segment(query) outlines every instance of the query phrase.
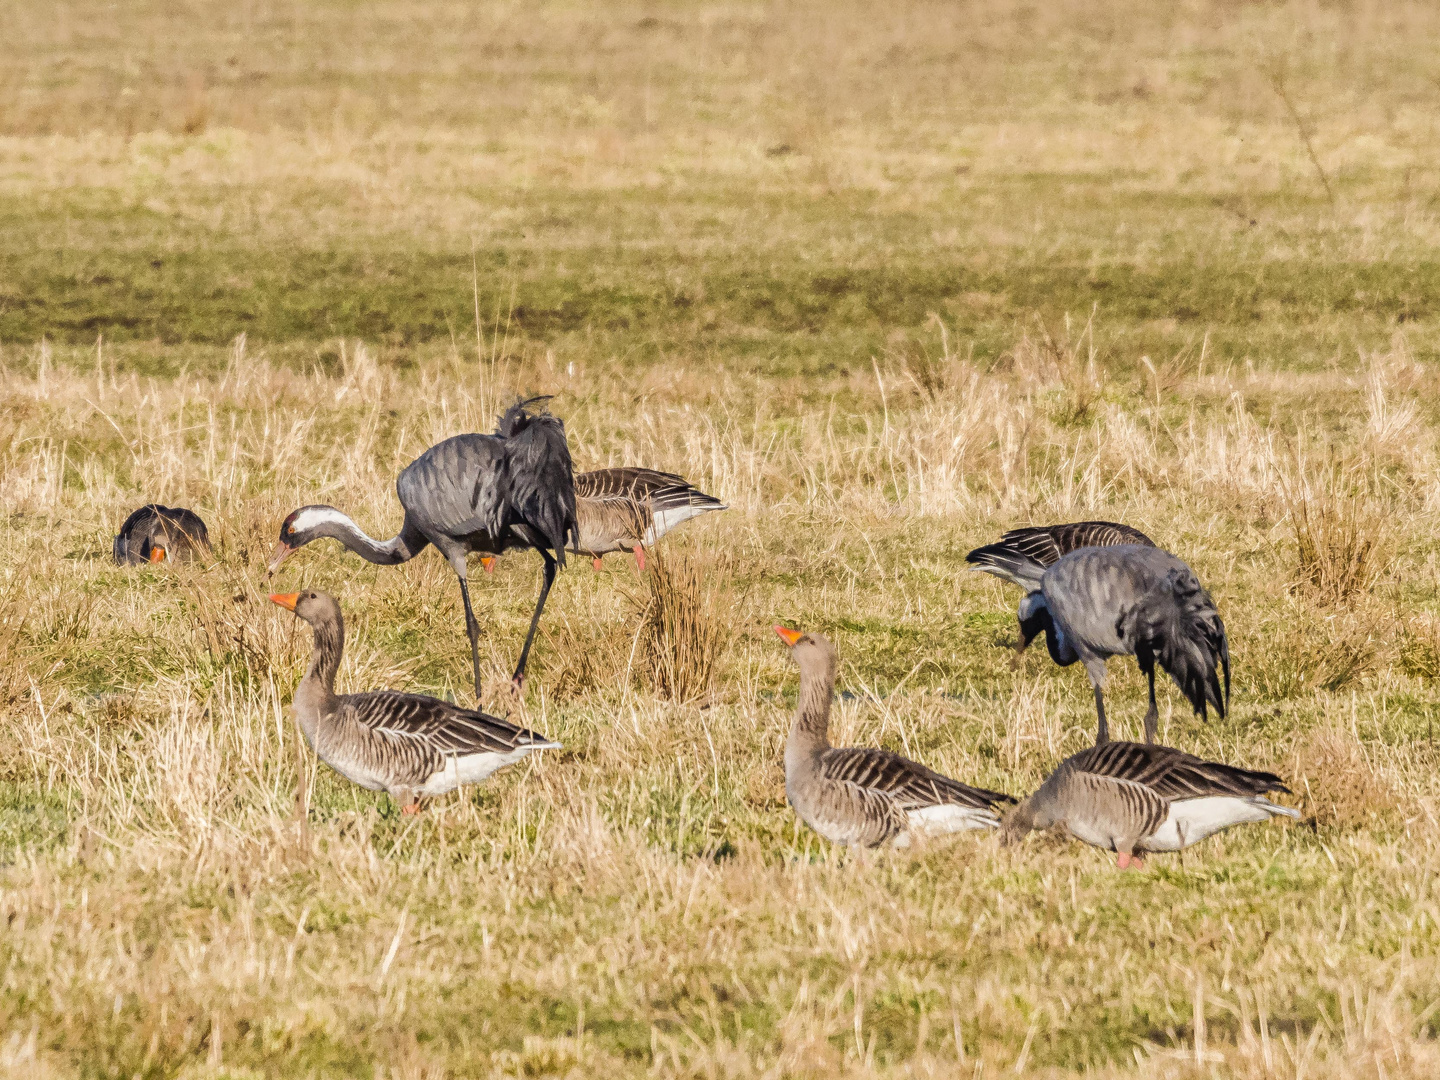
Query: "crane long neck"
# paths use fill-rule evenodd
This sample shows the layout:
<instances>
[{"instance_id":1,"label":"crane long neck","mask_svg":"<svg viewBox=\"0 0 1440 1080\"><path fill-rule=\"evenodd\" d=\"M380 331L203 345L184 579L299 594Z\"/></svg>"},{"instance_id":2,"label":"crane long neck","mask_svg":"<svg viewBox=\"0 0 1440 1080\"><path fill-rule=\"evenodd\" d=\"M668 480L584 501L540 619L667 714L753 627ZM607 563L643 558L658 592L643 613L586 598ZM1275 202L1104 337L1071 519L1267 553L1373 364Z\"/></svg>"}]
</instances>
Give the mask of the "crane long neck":
<instances>
[{"instance_id":1,"label":"crane long neck","mask_svg":"<svg viewBox=\"0 0 1440 1080\"><path fill-rule=\"evenodd\" d=\"M797 711L787 743L786 756L817 754L829 748L828 726L835 681L834 658L817 658L801 663L801 679Z\"/></svg>"},{"instance_id":2,"label":"crane long neck","mask_svg":"<svg viewBox=\"0 0 1440 1080\"><path fill-rule=\"evenodd\" d=\"M304 544L323 537L334 538L343 544L346 548L373 563L384 565L394 565L408 561L429 543L411 524L408 515L399 533L388 541L377 541L366 534L347 516L337 510L329 519L315 526L304 539Z\"/></svg>"}]
</instances>

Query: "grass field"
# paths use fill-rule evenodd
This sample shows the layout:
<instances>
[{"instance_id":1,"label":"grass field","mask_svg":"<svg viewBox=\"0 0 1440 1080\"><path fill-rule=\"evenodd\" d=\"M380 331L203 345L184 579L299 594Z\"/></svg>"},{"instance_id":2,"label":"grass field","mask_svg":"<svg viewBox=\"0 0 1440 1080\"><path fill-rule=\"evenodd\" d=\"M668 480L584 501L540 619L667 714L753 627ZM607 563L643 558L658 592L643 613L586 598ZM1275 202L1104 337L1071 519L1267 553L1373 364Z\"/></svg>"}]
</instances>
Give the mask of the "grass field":
<instances>
[{"instance_id":1,"label":"grass field","mask_svg":"<svg viewBox=\"0 0 1440 1080\"><path fill-rule=\"evenodd\" d=\"M1096 0L851 3L70 2L0 6L0 786L0 1075L18 1077L938 1077L1063 1076L1396 1078L1440 1076L1440 757L1432 735L1440 675L1440 76L1440 11L1427 3ZM1010 671L1016 591L964 570L963 553L1009 526L1094 516L1137 524L1196 567L1226 617L1236 670L1232 715L1202 726L1166 683L1161 736L1175 746L1284 775L1305 822L1240 829L1125 875L1101 851L1037 836L1014 850L974 836L859 859L798 827L784 799L781 754L798 683L773 622L825 632L842 652L836 740L885 744L970 782L1022 794L1094 734L1094 706L1084 675L1034 654ZM649 606L664 582L620 559L572 565L555 587L518 717L566 744L411 819L299 756L287 708L311 639L264 594L305 584L337 594L351 630L342 688L410 688L467 700L469 661L454 576L435 554L387 569L318 543L267 582L263 566L286 511L329 501L381 537L399 526L394 474L438 438L480 429L518 392L553 393L579 468L625 463L676 469L732 506L666 540L661 573L691 594L716 641L708 688L679 701L658 675ZM115 568L109 539L130 509L149 500L195 507L209 523L216 557L194 568ZM495 709L538 586L538 559L514 554L475 588ZM1145 690L1132 662L1112 663L1112 724L1136 734ZM299 782L314 786L307 830L293 816Z\"/></svg>"}]
</instances>

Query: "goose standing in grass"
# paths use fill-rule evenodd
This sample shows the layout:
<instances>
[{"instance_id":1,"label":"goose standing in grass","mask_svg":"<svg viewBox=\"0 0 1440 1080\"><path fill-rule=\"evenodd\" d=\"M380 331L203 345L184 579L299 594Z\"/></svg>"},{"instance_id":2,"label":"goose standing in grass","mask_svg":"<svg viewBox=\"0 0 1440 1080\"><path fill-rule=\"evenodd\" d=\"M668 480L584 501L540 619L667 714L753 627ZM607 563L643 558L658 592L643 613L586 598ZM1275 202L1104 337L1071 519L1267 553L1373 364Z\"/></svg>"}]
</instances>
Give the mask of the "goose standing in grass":
<instances>
[{"instance_id":1,"label":"goose standing in grass","mask_svg":"<svg viewBox=\"0 0 1440 1080\"><path fill-rule=\"evenodd\" d=\"M973 570L989 573L1019 585L1029 593L1039 588L1040 580L1047 568L1066 555L1081 548L1126 545L1156 546L1148 536L1130 526L1106 521L1086 521L1050 526L1027 527L1004 532L999 542L971 550L966 557Z\"/></svg>"},{"instance_id":2,"label":"goose standing in grass","mask_svg":"<svg viewBox=\"0 0 1440 1080\"><path fill-rule=\"evenodd\" d=\"M1290 793L1277 775L1211 762L1166 746L1119 741L1091 747L1063 761L1044 783L1007 815L1001 834L1002 843L1015 843L1028 831L1061 826L1080 841L1117 853L1118 867L1142 866L1145 853L1179 851L1233 825L1267 821L1278 815L1299 819L1300 811L1270 802L1264 795L1271 792Z\"/></svg>"},{"instance_id":3,"label":"goose standing in grass","mask_svg":"<svg viewBox=\"0 0 1440 1080\"><path fill-rule=\"evenodd\" d=\"M595 569L600 569L602 555L621 550L632 551L639 570L645 569L645 548L656 544L667 532L693 517L729 508L722 501L697 489L681 476L649 469L628 467L596 470L575 477L578 540L572 551L592 558Z\"/></svg>"},{"instance_id":4,"label":"goose standing in grass","mask_svg":"<svg viewBox=\"0 0 1440 1080\"><path fill-rule=\"evenodd\" d=\"M387 542L371 539L346 515L332 506L315 505L298 508L285 519L269 569L271 574L297 549L320 538L331 537L372 563L390 565L407 562L432 543L449 562L460 583L471 653L476 698L480 696L479 629L468 592L467 555L473 552L491 556L516 548L536 549L544 560L542 585L512 682L520 690L536 630L558 567L564 567L566 546L573 546L577 533L574 484L571 459L562 421L546 412L532 412L528 407L545 399L534 398L514 403L501 417L495 434L459 434L428 449L399 474L395 487L405 515L400 532Z\"/></svg>"},{"instance_id":5,"label":"goose standing in grass","mask_svg":"<svg viewBox=\"0 0 1440 1080\"><path fill-rule=\"evenodd\" d=\"M466 710L436 698L386 690L336 696L334 684L344 647L344 624L338 603L326 593L312 592L270 595L271 600L311 624L315 643L309 668L294 695L293 708L301 729L320 760L351 781L369 790L384 790L399 802L406 813L418 812L420 798L443 794L463 785L482 782L499 769L516 762L538 750L560 748L560 744L482 712Z\"/></svg>"},{"instance_id":6,"label":"goose standing in grass","mask_svg":"<svg viewBox=\"0 0 1440 1080\"><path fill-rule=\"evenodd\" d=\"M968 786L892 752L879 749L832 747L828 740L828 725L836 673L836 650L826 638L779 626L774 629L787 642L801 673L798 709L785 749L786 794L799 817L820 835L837 844L872 847L887 843L907 847L915 836L938 835L970 829L998 827L1000 820L994 805L1016 801L1009 795Z\"/></svg>"},{"instance_id":7,"label":"goose standing in grass","mask_svg":"<svg viewBox=\"0 0 1440 1080\"><path fill-rule=\"evenodd\" d=\"M113 540L112 553L116 564L138 564L168 561L190 561L199 553L210 551L210 543L206 526L199 516L187 508L172 508L157 504L146 504L129 515Z\"/></svg>"},{"instance_id":8,"label":"goose standing in grass","mask_svg":"<svg viewBox=\"0 0 1440 1080\"><path fill-rule=\"evenodd\" d=\"M1063 557L1045 571L1039 589L1026 596L1019 607L1022 652L1038 633L1044 633L1050 657L1061 667L1082 661L1092 683L1098 717L1097 746L1109 740L1103 693L1108 657L1132 654L1148 681L1149 706L1144 719L1145 742L1154 743L1158 714L1155 692L1155 664L1170 674L1199 717L1207 719L1207 706L1213 706L1222 718L1226 715L1230 691L1230 660L1225 627L1212 600L1191 569L1175 556L1151 546L1086 547Z\"/></svg>"}]
</instances>

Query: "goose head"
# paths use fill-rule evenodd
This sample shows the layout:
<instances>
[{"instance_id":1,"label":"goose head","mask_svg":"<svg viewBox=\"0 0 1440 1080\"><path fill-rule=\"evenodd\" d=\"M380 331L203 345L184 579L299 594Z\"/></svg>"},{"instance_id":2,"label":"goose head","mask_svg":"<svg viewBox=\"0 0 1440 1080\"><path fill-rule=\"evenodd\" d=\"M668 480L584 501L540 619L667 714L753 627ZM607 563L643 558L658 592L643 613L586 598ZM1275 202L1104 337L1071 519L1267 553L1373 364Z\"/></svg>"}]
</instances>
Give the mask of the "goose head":
<instances>
[{"instance_id":1,"label":"goose head","mask_svg":"<svg viewBox=\"0 0 1440 1080\"><path fill-rule=\"evenodd\" d=\"M337 601L327 593L311 590L287 594L271 594L269 599L314 626L336 623L341 619L340 608Z\"/></svg>"},{"instance_id":2,"label":"goose head","mask_svg":"<svg viewBox=\"0 0 1440 1080\"><path fill-rule=\"evenodd\" d=\"M803 674L811 672L833 675L835 667L836 655L835 649L831 642L822 635L808 633L778 625L773 628L790 648L792 657L800 668Z\"/></svg>"}]
</instances>

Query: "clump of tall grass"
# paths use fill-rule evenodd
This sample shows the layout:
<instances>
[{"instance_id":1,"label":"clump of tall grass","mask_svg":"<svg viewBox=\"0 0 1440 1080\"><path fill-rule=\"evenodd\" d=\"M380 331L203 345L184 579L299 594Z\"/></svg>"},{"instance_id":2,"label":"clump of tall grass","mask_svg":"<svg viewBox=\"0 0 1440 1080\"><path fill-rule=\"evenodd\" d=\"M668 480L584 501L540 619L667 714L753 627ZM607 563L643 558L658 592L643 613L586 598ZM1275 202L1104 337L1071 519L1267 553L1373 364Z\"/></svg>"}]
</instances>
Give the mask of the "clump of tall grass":
<instances>
[{"instance_id":1,"label":"clump of tall grass","mask_svg":"<svg viewBox=\"0 0 1440 1080\"><path fill-rule=\"evenodd\" d=\"M1342 605L1372 588L1384 572L1387 560L1385 512L1379 501L1350 470L1333 463L1307 476L1301 459L1293 477L1283 482L1281 498L1293 541L1296 583L1311 592L1320 602L1331 605Z\"/></svg>"},{"instance_id":2,"label":"clump of tall grass","mask_svg":"<svg viewBox=\"0 0 1440 1080\"><path fill-rule=\"evenodd\" d=\"M674 702L685 703L708 700L713 694L720 662L732 634L733 603L730 595L728 565L722 561L703 565L687 553L653 551L650 556L644 591L638 598L640 621L637 646L656 693Z\"/></svg>"}]
</instances>

